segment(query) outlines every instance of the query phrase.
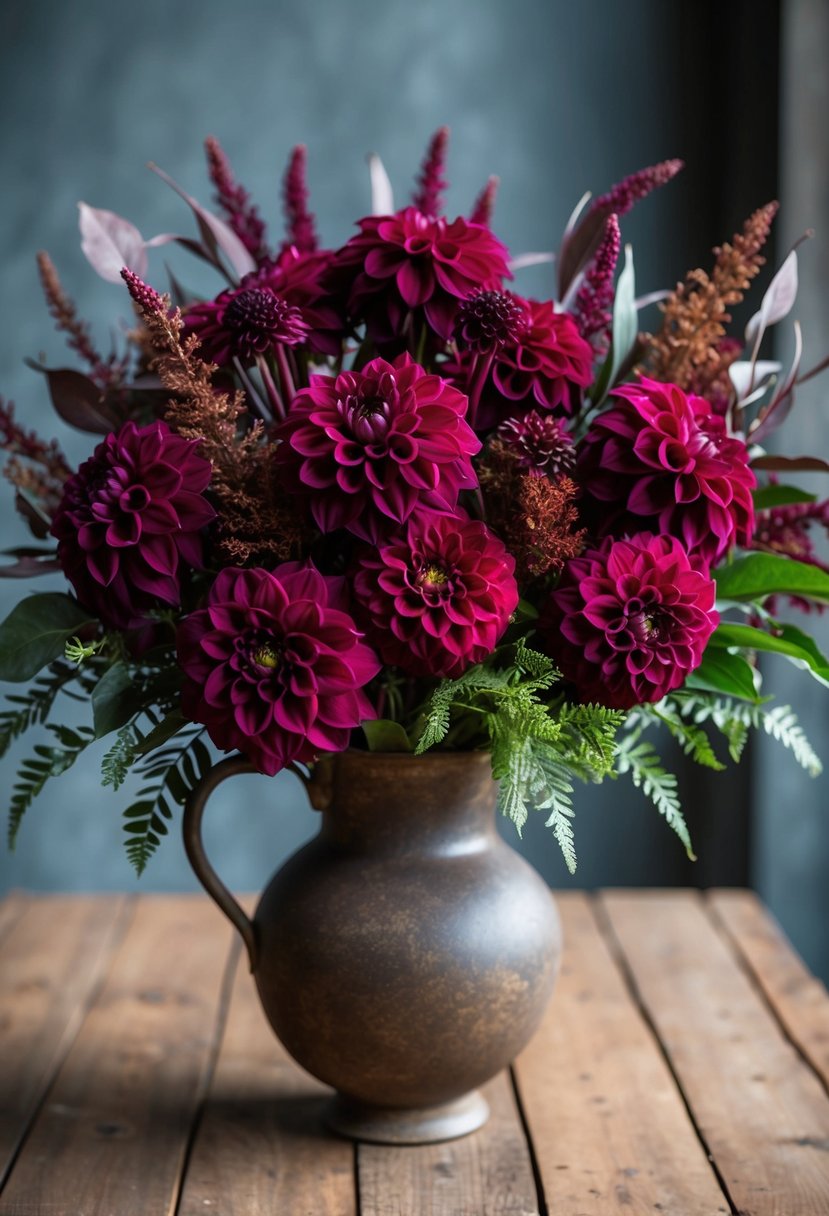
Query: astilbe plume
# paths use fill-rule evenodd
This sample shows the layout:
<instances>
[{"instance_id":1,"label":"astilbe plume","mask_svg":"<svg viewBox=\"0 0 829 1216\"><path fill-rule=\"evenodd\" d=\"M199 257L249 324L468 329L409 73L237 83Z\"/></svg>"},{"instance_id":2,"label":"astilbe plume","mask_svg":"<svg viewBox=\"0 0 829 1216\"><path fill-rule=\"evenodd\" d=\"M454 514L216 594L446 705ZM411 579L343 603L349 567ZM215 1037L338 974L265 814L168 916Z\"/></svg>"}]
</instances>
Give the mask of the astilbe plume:
<instances>
[{"instance_id":1,"label":"astilbe plume","mask_svg":"<svg viewBox=\"0 0 829 1216\"><path fill-rule=\"evenodd\" d=\"M286 221L286 238L282 246L283 250L293 247L300 253L314 253L318 248L318 239L316 229L315 218L308 205L309 195L307 184L307 150L305 145L297 145L292 151L283 181L283 202Z\"/></svg>"},{"instance_id":2,"label":"astilbe plume","mask_svg":"<svg viewBox=\"0 0 829 1216\"><path fill-rule=\"evenodd\" d=\"M712 390L722 394L728 366L735 356L732 347L723 343L733 307L740 303L751 282L765 262L761 252L767 240L772 222L778 209L778 202L771 202L753 213L731 243L715 249L715 263L710 276L701 269L692 270L661 306L664 316L662 327L656 335L643 335L646 351L644 366L653 379L673 382L686 389L707 397Z\"/></svg>"},{"instance_id":3,"label":"astilbe plume","mask_svg":"<svg viewBox=\"0 0 829 1216\"><path fill-rule=\"evenodd\" d=\"M219 513L216 546L219 557L244 565L266 556L283 559L292 555L298 539L298 524L294 512L272 494L273 480L269 470L270 458L261 422L257 421L245 431L241 428L246 410L242 392L230 394L218 390L211 381L215 369L198 357L198 340L194 334L182 340L183 321L179 310L170 310L168 297L162 297L127 268L121 273L142 317L154 353L153 366L165 388L174 394L165 411L165 419L180 436L202 439L200 451L213 465L211 491L218 501Z\"/></svg>"},{"instance_id":4,"label":"astilbe plume","mask_svg":"<svg viewBox=\"0 0 829 1216\"><path fill-rule=\"evenodd\" d=\"M609 538L599 547L568 563L558 585L538 619L539 636L566 678L574 683L580 700L622 709L659 700L678 687L701 662L706 644L720 620L715 609L716 585L707 570L692 560L676 537L642 532L620 541Z\"/></svg>"},{"instance_id":5,"label":"astilbe plume","mask_svg":"<svg viewBox=\"0 0 829 1216\"><path fill-rule=\"evenodd\" d=\"M436 131L431 140L419 174L418 185L412 200L415 207L424 215L435 218L443 214L443 196L448 184L445 177L446 155L448 146L449 130L448 126L443 126Z\"/></svg>"},{"instance_id":6,"label":"astilbe plume","mask_svg":"<svg viewBox=\"0 0 829 1216\"><path fill-rule=\"evenodd\" d=\"M469 519L463 512L451 515L420 511L401 532L392 535L374 550L365 549L359 556L353 582L354 595L363 612L368 640L377 648L384 661L414 675L456 678L468 667L486 658L494 649L519 601L512 555L482 521Z\"/></svg>"},{"instance_id":7,"label":"astilbe plume","mask_svg":"<svg viewBox=\"0 0 829 1216\"><path fill-rule=\"evenodd\" d=\"M34 498L47 518L51 518L62 497L64 484L73 472L56 440L44 441L34 432L23 428L14 417L14 405L0 398L0 449L11 454L3 470L4 477L19 491L23 491ZM18 508L30 524L38 522L32 518L33 508L18 494ZM48 525L42 520L38 532L44 534Z\"/></svg>"},{"instance_id":8,"label":"astilbe plume","mask_svg":"<svg viewBox=\"0 0 829 1216\"><path fill-rule=\"evenodd\" d=\"M581 336L589 341L599 357L604 355L608 348L614 296L614 276L621 245L621 236L617 214L611 214L606 221L601 243L586 271L576 297L572 311Z\"/></svg>"},{"instance_id":9,"label":"astilbe plume","mask_svg":"<svg viewBox=\"0 0 829 1216\"><path fill-rule=\"evenodd\" d=\"M498 176L493 175L488 178L487 182L476 199L469 217L469 222L486 226L491 226L500 180Z\"/></svg>"},{"instance_id":10,"label":"astilbe plume","mask_svg":"<svg viewBox=\"0 0 829 1216\"><path fill-rule=\"evenodd\" d=\"M215 200L224 213L230 227L257 263L269 256L265 224L245 188L236 181L229 160L215 137L210 136L205 141L209 176L215 192Z\"/></svg>"},{"instance_id":11,"label":"astilbe plume","mask_svg":"<svg viewBox=\"0 0 829 1216\"><path fill-rule=\"evenodd\" d=\"M37 254L37 263L42 288L49 311L56 324L56 328L67 336L67 345L88 365L92 379L102 390L122 381L124 373L124 364L113 355L108 359L104 359L94 346L88 325L78 317L74 303L64 291L56 269L48 254L42 251Z\"/></svg>"},{"instance_id":12,"label":"astilbe plume","mask_svg":"<svg viewBox=\"0 0 829 1216\"><path fill-rule=\"evenodd\" d=\"M498 435L489 442L485 458L479 464L478 472L487 521L504 542L515 560L516 579L522 591L535 581L558 573L568 559L577 556L583 547L585 531L578 527L577 486L568 476L559 475L555 480L524 467L521 454Z\"/></svg>"}]
</instances>

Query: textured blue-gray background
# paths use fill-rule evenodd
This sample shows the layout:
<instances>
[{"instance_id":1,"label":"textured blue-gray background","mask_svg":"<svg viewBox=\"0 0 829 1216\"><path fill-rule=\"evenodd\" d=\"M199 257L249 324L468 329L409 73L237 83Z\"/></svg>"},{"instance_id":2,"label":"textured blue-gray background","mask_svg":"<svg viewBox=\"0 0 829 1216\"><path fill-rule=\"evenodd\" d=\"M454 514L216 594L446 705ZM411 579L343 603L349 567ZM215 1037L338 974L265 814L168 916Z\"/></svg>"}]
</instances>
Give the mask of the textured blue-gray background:
<instances>
[{"instance_id":1,"label":"textured blue-gray background","mask_svg":"<svg viewBox=\"0 0 829 1216\"><path fill-rule=\"evenodd\" d=\"M340 243L369 205L365 153L380 152L401 199L409 188L429 133L445 122L452 127L449 209L465 210L490 172L502 177L495 227L515 252L553 248L576 198L587 188L599 192L630 170L675 154L688 160L687 173L625 222L625 237L634 243L639 291L669 286L776 189L777 5L760 2L724 58L722 6L675 6L656 1L459 0L371 3L362 0L245 0L232 6L208 0L198 3L7 0L0 11L0 156L4 185L0 196L3 323L0 327L0 392L16 401L21 418L58 438L76 460L87 452L89 437L70 432L52 417L42 385L21 359L44 352L52 364L65 362L60 338L53 333L36 285L33 252L46 247L102 343L129 316L122 291L97 279L79 252L76 205L79 199L129 216L145 234L189 230L189 214L144 164L153 159L206 202L201 139L216 134L265 213L277 223L280 172L292 144L306 142L313 203L325 241ZM814 968L829 972L825 925L828 834L822 812L826 783L808 783L785 755L759 746L743 776L709 782L686 774L689 821L703 833L706 854L697 872L690 871L674 838L634 793L618 784L580 796L577 823L581 884L751 880L768 897ZM0 887L101 889L135 886L121 849L120 796L100 789L94 764L86 762L54 783L26 818L15 855L0 854ZM230 885L254 890L316 824L293 777L250 779L215 797L207 837L218 867ZM829 219L824 185L801 190L794 160L782 185L790 232ZM175 831L140 882L145 889L193 886ZM570 883L553 842L536 822L522 846L552 882ZM785 695L804 705L814 735L826 734L826 699L806 697L803 678L786 684ZM821 393L803 430L814 450L829 439ZM517 284L527 295L551 292L550 272L527 271ZM24 538L7 494L1 522L4 545ZM5 794L27 741L2 763ZM0 606L5 614L25 588L0 584ZM150 277L161 284L168 250L156 253ZM760 75L765 88L744 97L734 79L755 82ZM826 317L826 303L812 279L811 308ZM190 284L204 282L173 253L172 260ZM803 125L792 120L792 140L804 140ZM825 236L814 254L826 258Z\"/></svg>"}]
</instances>

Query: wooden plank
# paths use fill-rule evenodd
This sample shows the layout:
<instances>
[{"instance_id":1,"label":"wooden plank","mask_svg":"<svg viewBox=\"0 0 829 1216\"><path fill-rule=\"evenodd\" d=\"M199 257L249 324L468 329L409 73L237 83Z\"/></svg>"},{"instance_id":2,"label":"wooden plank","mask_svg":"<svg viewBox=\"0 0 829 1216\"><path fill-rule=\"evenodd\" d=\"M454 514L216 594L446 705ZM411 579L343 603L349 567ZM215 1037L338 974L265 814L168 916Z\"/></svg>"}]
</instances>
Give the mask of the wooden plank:
<instances>
[{"instance_id":1,"label":"wooden plank","mask_svg":"<svg viewBox=\"0 0 829 1216\"><path fill-rule=\"evenodd\" d=\"M146 897L141 897L102 988L88 1014L24 1146L0 1201L1 1216L115 1216L161 1216L174 1210L195 1111L204 1090L215 1047L223 977L231 939L231 929L204 897Z\"/></svg>"},{"instance_id":2,"label":"wooden plank","mask_svg":"<svg viewBox=\"0 0 829 1216\"><path fill-rule=\"evenodd\" d=\"M0 905L0 942L3 939L23 913L29 901L29 897L21 891L13 890L5 895Z\"/></svg>"},{"instance_id":3,"label":"wooden plank","mask_svg":"<svg viewBox=\"0 0 829 1216\"><path fill-rule=\"evenodd\" d=\"M659 1048L633 1000L596 923L588 897L575 892L557 896L563 924L565 946L561 975L540 1031L515 1063L516 1077L548 1209L552 1216L601 1216L613 1210L698 1216L729 1212L729 1206L696 1135L674 1081Z\"/></svg>"},{"instance_id":4,"label":"wooden plank","mask_svg":"<svg viewBox=\"0 0 829 1216\"><path fill-rule=\"evenodd\" d=\"M538 1216L537 1194L526 1140L513 1095L508 1072L496 1077L483 1091L492 1111L489 1121L479 1132L455 1141L434 1145L395 1147L361 1144L358 1150L358 1172L361 1216Z\"/></svg>"},{"instance_id":5,"label":"wooden plank","mask_svg":"<svg viewBox=\"0 0 829 1216\"><path fill-rule=\"evenodd\" d=\"M224 1216L264 1216L279 1212L289 1216L356 1216L356 1202L353 1145L328 1133L321 1123L320 1109L332 1092L302 1071L287 1055L265 1019L244 958L237 969L231 1003L219 1058L186 1174L178 1216L202 1216L213 1211Z\"/></svg>"},{"instance_id":6,"label":"wooden plank","mask_svg":"<svg viewBox=\"0 0 829 1216\"><path fill-rule=\"evenodd\" d=\"M792 1047L707 915L701 898L694 892L614 893L603 895L603 904L644 1006L669 1057L697 1125L735 1207L754 1216L779 1216L783 1212L807 1216L824 1216L829 1210L829 1098L815 1075Z\"/></svg>"},{"instance_id":7,"label":"wooden plank","mask_svg":"<svg viewBox=\"0 0 829 1216\"><path fill-rule=\"evenodd\" d=\"M708 905L763 992L786 1031L829 1089L829 996L824 985L812 975L790 945L783 932L753 892L741 890L718 890L707 893Z\"/></svg>"},{"instance_id":8,"label":"wooden plank","mask_svg":"<svg viewBox=\"0 0 829 1216\"><path fill-rule=\"evenodd\" d=\"M125 924L128 903L123 896L98 899L83 897L14 898L5 902L7 933L0 944L0 1040L2 1047L0 1074L0 1187L7 1175L16 1152L60 1064L79 1029L90 997L104 972L111 950Z\"/></svg>"}]
</instances>

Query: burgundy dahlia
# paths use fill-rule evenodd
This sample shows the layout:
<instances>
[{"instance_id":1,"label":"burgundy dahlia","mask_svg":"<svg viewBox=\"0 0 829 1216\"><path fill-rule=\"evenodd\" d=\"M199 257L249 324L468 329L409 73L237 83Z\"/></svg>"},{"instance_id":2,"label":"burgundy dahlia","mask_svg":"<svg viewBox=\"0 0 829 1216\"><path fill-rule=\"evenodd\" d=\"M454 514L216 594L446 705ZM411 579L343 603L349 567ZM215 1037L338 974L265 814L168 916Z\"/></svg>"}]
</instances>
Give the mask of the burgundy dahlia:
<instances>
[{"instance_id":1,"label":"burgundy dahlia","mask_svg":"<svg viewBox=\"0 0 829 1216\"><path fill-rule=\"evenodd\" d=\"M511 294L489 290L477 292L461 303L458 310L454 333L459 349L485 355L517 341L526 324L524 311Z\"/></svg>"},{"instance_id":2,"label":"burgundy dahlia","mask_svg":"<svg viewBox=\"0 0 829 1216\"><path fill-rule=\"evenodd\" d=\"M617 535L646 528L675 535L688 550L714 563L736 543L748 544L753 528L753 499L754 475L748 464L749 455L745 443L727 435L725 420L715 414L706 399L685 394L678 386L642 378L614 391L616 402L593 422L585 438L578 462L578 480L591 498L599 532Z\"/></svg>"},{"instance_id":3,"label":"burgundy dahlia","mask_svg":"<svg viewBox=\"0 0 829 1216\"><path fill-rule=\"evenodd\" d=\"M659 700L674 689L701 663L705 646L720 619L714 607L716 584L675 538L643 532L625 540L606 539L602 546L570 561L539 620L539 633L565 677L575 685L581 700L621 709Z\"/></svg>"},{"instance_id":4,"label":"burgundy dahlia","mask_svg":"<svg viewBox=\"0 0 829 1216\"><path fill-rule=\"evenodd\" d=\"M285 563L272 570L227 568L216 577L205 608L193 613L180 624L177 637L178 659L185 676L182 697L182 709L189 718L205 725L214 744L226 750L239 749L261 772L272 775L293 761L311 762L319 753L343 751L349 745L352 729L377 714L362 689L379 671L378 659L364 642L343 602L344 580L322 575L310 564Z\"/></svg>"},{"instance_id":5,"label":"burgundy dahlia","mask_svg":"<svg viewBox=\"0 0 829 1216\"><path fill-rule=\"evenodd\" d=\"M203 496L212 475L212 464L198 453L198 441L183 439L161 421L139 428L131 420L101 442L92 455L65 484L63 499L52 524L52 533L58 540L58 558L80 601L97 614L105 625L121 629L140 622L154 607L180 604L179 566L182 561L193 568L201 566L201 530L215 518L215 513Z\"/></svg>"},{"instance_id":6,"label":"burgundy dahlia","mask_svg":"<svg viewBox=\"0 0 829 1216\"><path fill-rule=\"evenodd\" d=\"M368 636L386 662L418 676L457 677L468 667L483 660L493 651L519 601L512 556L482 522L460 514L452 516L423 512L411 519L405 533L362 555L353 583L354 595L366 614Z\"/></svg>"},{"instance_id":7,"label":"burgundy dahlia","mask_svg":"<svg viewBox=\"0 0 829 1216\"><path fill-rule=\"evenodd\" d=\"M503 279L509 276L506 249L487 228L459 217L453 221L427 216L411 206L391 216L370 216L359 221L360 231L336 255L337 272L345 281L349 313L356 322L366 321L367 335L380 345L400 340L408 324L420 324L423 319L444 342L451 336L459 301L480 289L500 290Z\"/></svg>"},{"instance_id":8,"label":"burgundy dahlia","mask_svg":"<svg viewBox=\"0 0 829 1216\"><path fill-rule=\"evenodd\" d=\"M549 414L542 415L533 410L520 419L508 419L496 430L496 436L502 443L504 448L516 458L518 468L535 476L545 476L554 482L572 473L576 462L576 450L571 437L562 422Z\"/></svg>"},{"instance_id":9,"label":"burgundy dahlia","mask_svg":"<svg viewBox=\"0 0 829 1216\"><path fill-rule=\"evenodd\" d=\"M403 524L419 506L448 511L455 507L460 491L478 485L470 459L482 446L465 420L467 399L449 384L402 356L393 364L377 358L361 371L345 371L336 377L312 375L310 387L296 395L287 419L275 433L281 441L275 457L285 472L287 489L310 497L312 515L323 533L346 527L356 535L374 542L391 526Z\"/></svg>"},{"instance_id":10,"label":"burgundy dahlia","mask_svg":"<svg viewBox=\"0 0 829 1216\"><path fill-rule=\"evenodd\" d=\"M507 417L537 407L569 416L576 410L582 391L592 383L594 353L588 342L580 335L573 319L568 313L556 312L553 303L528 300L513 295L513 301L523 309L524 323L515 339L497 351L492 367L490 384L485 388L479 404L476 421L479 429L488 429Z\"/></svg>"},{"instance_id":11,"label":"burgundy dahlia","mask_svg":"<svg viewBox=\"0 0 829 1216\"><path fill-rule=\"evenodd\" d=\"M223 291L213 300L196 303L184 311L184 335L196 334L200 342L200 355L205 361L221 366L229 365L236 357L246 364L254 363L257 356L268 354L278 346L294 346L305 342L309 328L301 310L265 282L260 281L260 272L253 272L243 278L237 287Z\"/></svg>"},{"instance_id":12,"label":"burgundy dahlia","mask_svg":"<svg viewBox=\"0 0 829 1216\"><path fill-rule=\"evenodd\" d=\"M258 271L244 281L270 290L301 311L302 317L308 327L303 341L311 351L319 354L337 356L341 354L345 325L341 307L329 288L328 279L332 256L331 252L306 249L296 245L288 245L282 249L276 258L265 262Z\"/></svg>"}]
</instances>

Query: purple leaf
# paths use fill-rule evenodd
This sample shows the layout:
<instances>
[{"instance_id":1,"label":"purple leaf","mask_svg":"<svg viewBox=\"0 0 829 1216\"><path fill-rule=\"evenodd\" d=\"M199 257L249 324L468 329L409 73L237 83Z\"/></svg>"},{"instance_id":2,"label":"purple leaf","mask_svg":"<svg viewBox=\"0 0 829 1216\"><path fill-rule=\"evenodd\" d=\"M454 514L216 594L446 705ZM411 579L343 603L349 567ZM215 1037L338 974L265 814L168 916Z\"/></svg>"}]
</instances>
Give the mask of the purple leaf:
<instances>
[{"instance_id":1,"label":"purple leaf","mask_svg":"<svg viewBox=\"0 0 829 1216\"><path fill-rule=\"evenodd\" d=\"M775 472L829 472L829 462L819 457L809 456L792 457L769 454L757 457L751 461L751 468Z\"/></svg>"},{"instance_id":2,"label":"purple leaf","mask_svg":"<svg viewBox=\"0 0 829 1216\"><path fill-rule=\"evenodd\" d=\"M156 165L150 164L150 168L168 184L190 207L196 218L203 241L210 252L221 251L225 256L231 268L239 278L256 269L256 263L245 246L228 225L199 204L196 199L186 193L178 184Z\"/></svg>"},{"instance_id":3,"label":"purple leaf","mask_svg":"<svg viewBox=\"0 0 829 1216\"><path fill-rule=\"evenodd\" d=\"M147 257L144 240L138 229L129 221L108 210L92 208L83 202L79 202L79 221L82 251L98 274L108 282L121 283L121 269L125 266L144 279L147 272Z\"/></svg>"},{"instance_id":4,"label":"purple leaf","mask_svg":"<svg viewBox=\"0 0 829 1216\"><path fill-rule=\"evenodd\" d=\"M786 377L778 387L769 405L762 409L749 430L749 435L753 442L759 443L769 434L783 423L789 414L794 403L794 392L803 351L801 327L796 320L794 324L795 338L795 349L792 364Z\"/></svg>"},{"instance_id":5,"label":"purple leaf","mask_svg":"<svg viewBox=\"0 0 829 1216\"><path fill-rule=\"evenodd\" d=\"M759 360L755 362L748 360L740 360L731 364L728 369L728 375L737 397L737 402L744 403L754 383L760 384L780 371L782 366L779 362L770 360Z\"/></svg>"},{"instance_id":6,"label":"purple leaf","mask_svg":"<svg viewBox=\"0 0 829 1216\"><path fill-rule=\"evenodd\" d=\"M746 343L754 343L756 352L767 328L783 319L791 310L797 297L798 283L797 254L793 249L774 276L763 297L760 308L748 321L745 332Z\"/></svg>"},{"instance_id":7,"label":"purple leaf","mask_svg":"<svg viewBox=\"0 0 829 1216\"><path fill-rule=\"evenodd\" d=\"M611 212L610 207L598 207L594 206L577 226L565 235L559 254L558 263L558 291L560 300L566 296L569 287L580 271L596 253L601 242L605 223Z\"/></svg>"},{"instance_id":8,"label":"purple leaf","mask_svg":"<svg viewBox=\"0 0 829 1216\"><path fill-rule=\"evenodd\" d=\"M511 271L515 271L534 266L553 263L555 260L555 254L551 252L527 252L529 253L519 254L509 260L509 267Z\"/></svg>"},{"instance_id":9,"label":"purple leaf","mask_svg":"<svg viewBox=\"0 0 829 1216\"><path fill-rule=\"evenodd\" d=\"M39 576L60 571L61 567L57 557L51 552L39 557L24 554L13 563L8 565L0 565L0 578L26 578Z\"/></svg>"},{"instance_id":10,"label":"purple leaf","mask_svg":"<svg viewBox=\"0 0 829 1216\"><path fill-rule=\"evenodd\" d=\"M73 369L52 369L33 365L45 375L53 407L60 417L70 425L80 430L96 434L107 434L118 427L120 420L106 402L99 387L87 376Z\"/></svg>"}]
</instances>

